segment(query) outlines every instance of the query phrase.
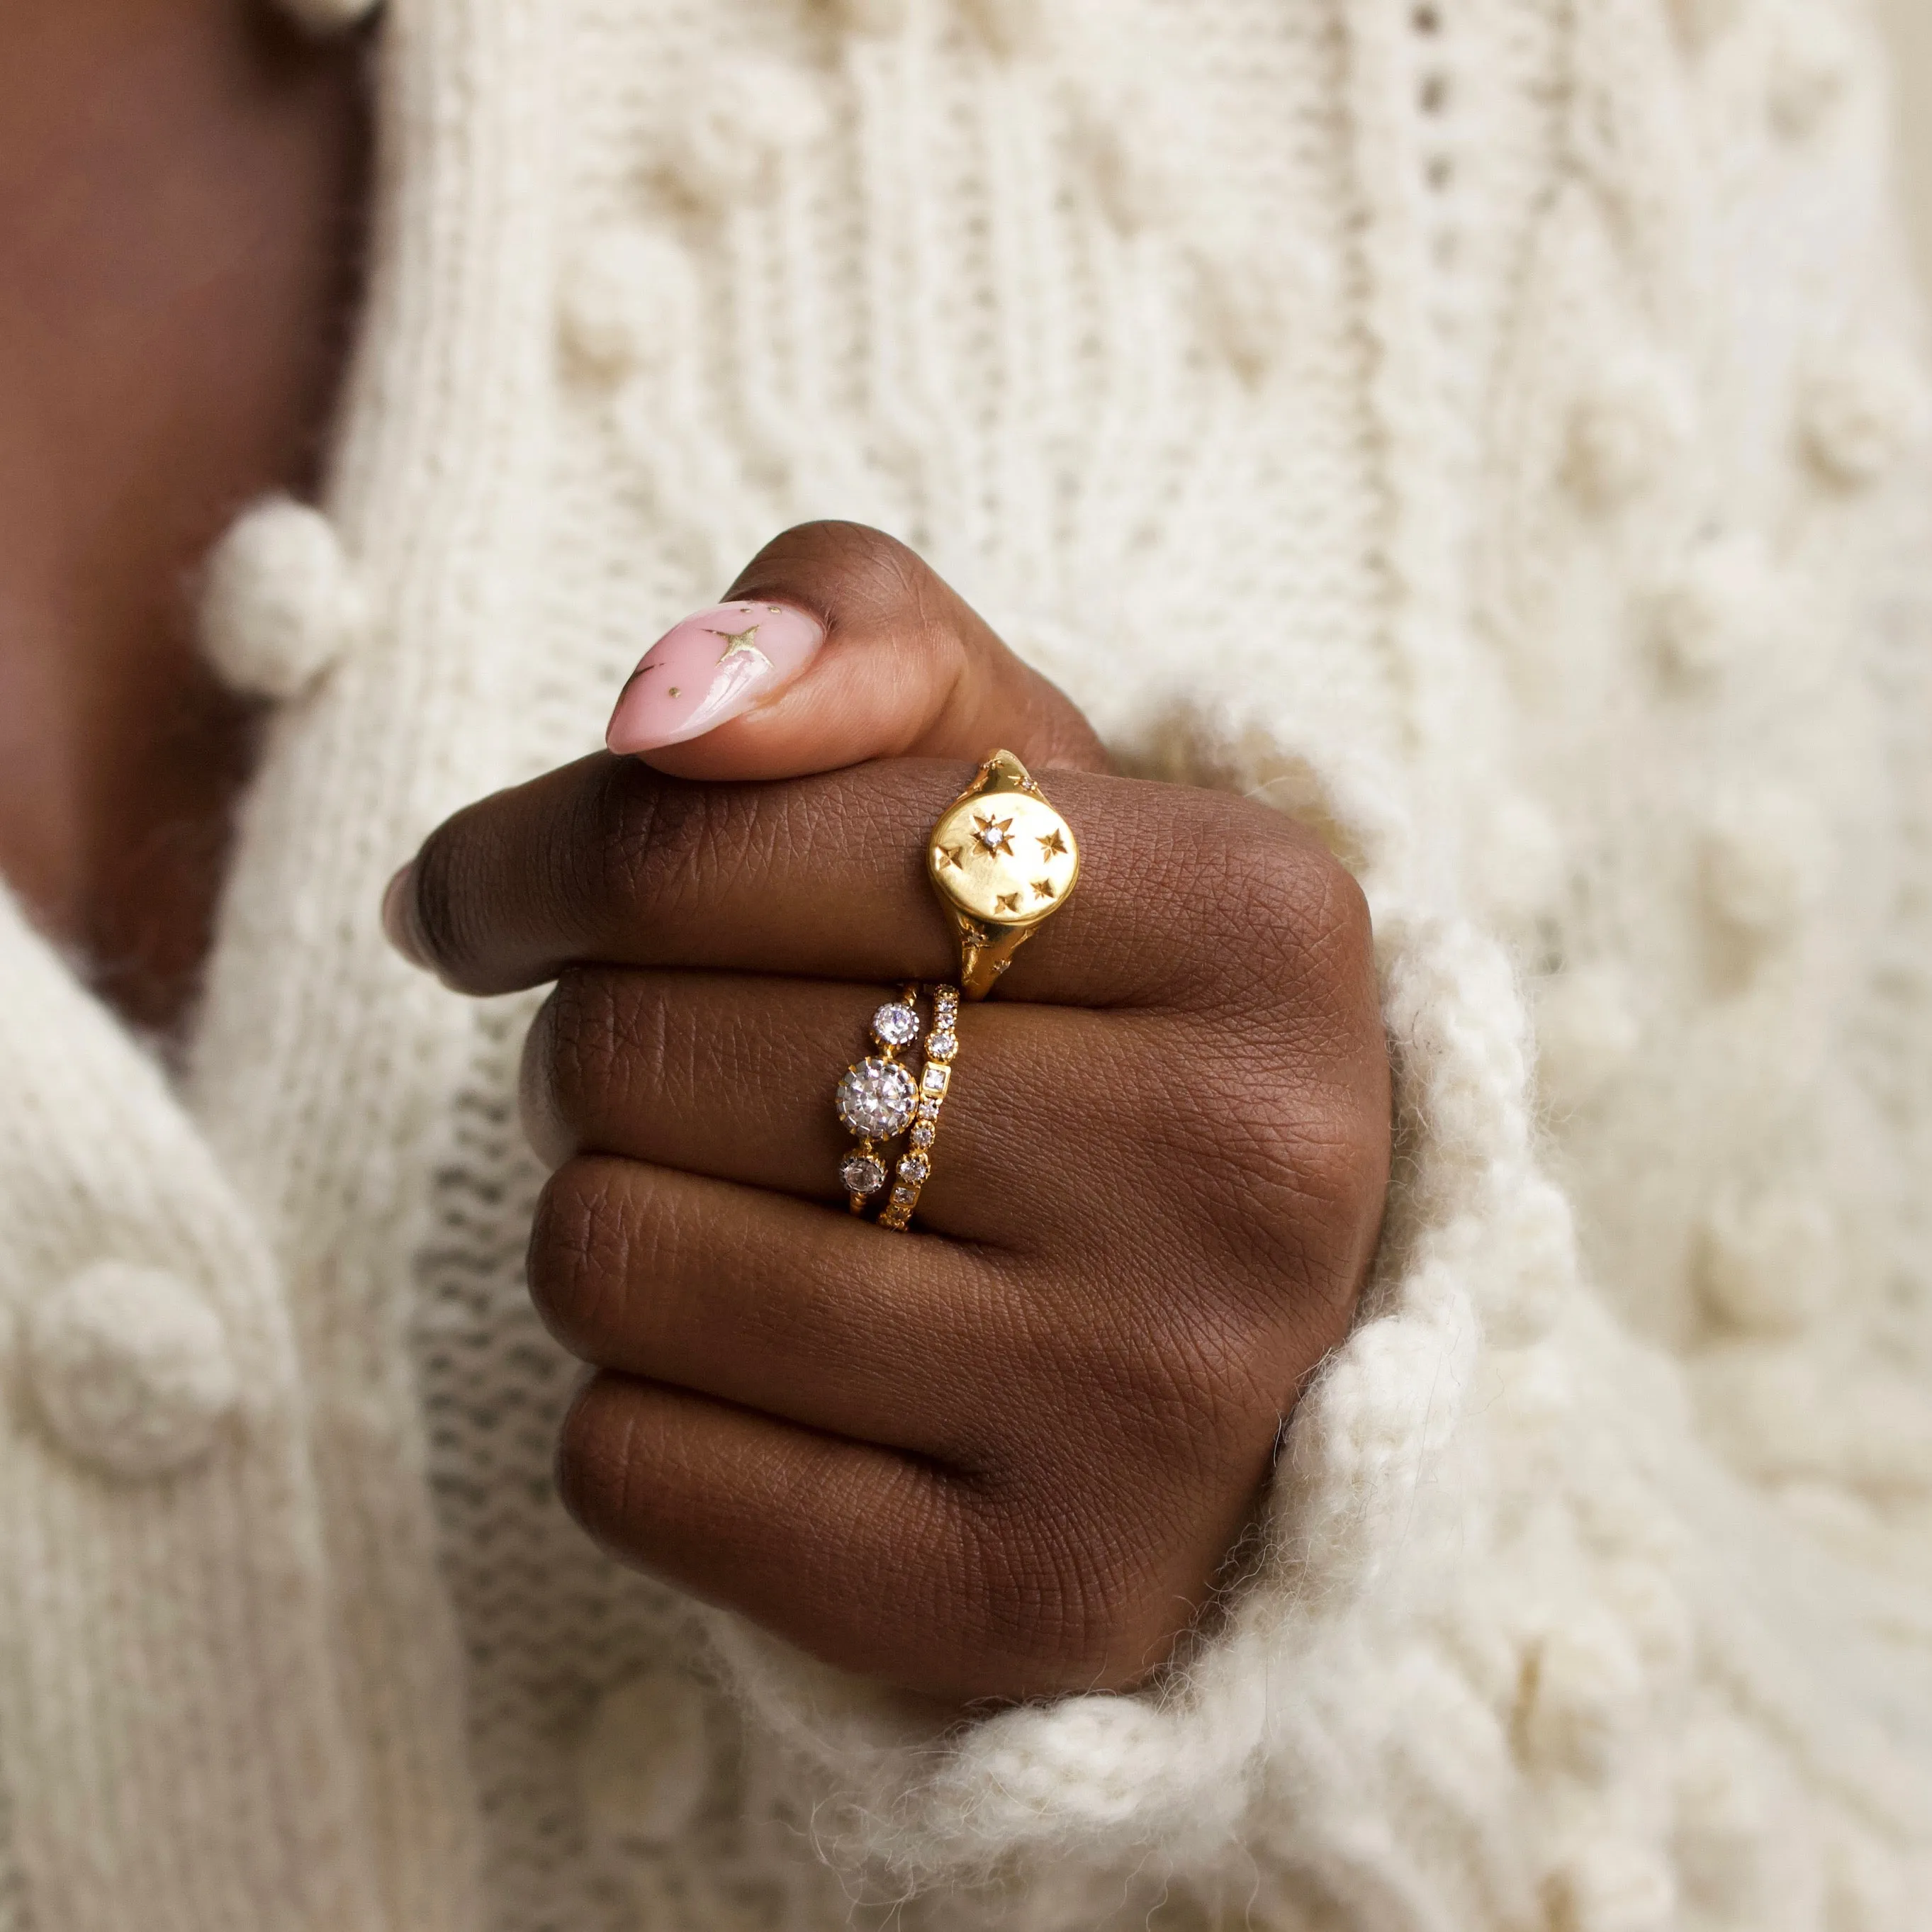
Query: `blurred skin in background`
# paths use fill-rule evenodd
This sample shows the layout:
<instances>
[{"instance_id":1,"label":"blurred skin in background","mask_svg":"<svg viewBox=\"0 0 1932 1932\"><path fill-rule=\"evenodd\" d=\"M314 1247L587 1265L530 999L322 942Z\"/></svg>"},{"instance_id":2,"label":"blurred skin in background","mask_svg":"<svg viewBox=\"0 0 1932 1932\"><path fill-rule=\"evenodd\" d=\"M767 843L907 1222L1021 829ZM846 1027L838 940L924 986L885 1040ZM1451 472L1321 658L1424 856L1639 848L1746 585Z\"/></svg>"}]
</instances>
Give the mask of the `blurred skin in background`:
<instances>
[{"instance_id":1,"label":"blurred skin in background","mask_svg":"<svg viewBox=\"0 0 1932 1932\"><path fill-rule=\"evenodd\" d=\"M194 572L209 543L242 503L268 488L302 488L313 476L352 308L365 167L359 44L314 46L256 0L8 0L0 23L0 871L50 934L81 955L100 992L139 1027L164 1032L182 1019L206 948L233 800L250 766L251 714L200 664L191 633Z\"/></svg>"}]
</instances>

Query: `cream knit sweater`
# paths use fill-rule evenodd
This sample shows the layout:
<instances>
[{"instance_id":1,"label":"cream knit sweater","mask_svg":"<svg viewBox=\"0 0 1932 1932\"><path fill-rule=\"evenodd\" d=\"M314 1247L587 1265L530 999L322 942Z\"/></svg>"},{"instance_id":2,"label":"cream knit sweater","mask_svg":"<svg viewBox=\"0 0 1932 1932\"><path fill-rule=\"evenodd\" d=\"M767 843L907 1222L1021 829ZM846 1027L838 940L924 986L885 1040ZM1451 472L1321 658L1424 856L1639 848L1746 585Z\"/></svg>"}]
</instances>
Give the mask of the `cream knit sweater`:
<instances>
[{"instance_id":1,"label":"cream knit sweater","mask_svg":"<svg viewBox=\"0 0 1932 1932\"><path fill-rule=\"evenodd\" d=\"M246 516L210 570L208 648L236 681L285 700L252 796L190 1062L170 1080L10 909L0 925L0 1928L31 1932L818 1932L848 1925L1375 1932L1906 1932L1932 1922L1932 547L1916 328L1887 209L1884 80L1854 0L394 0L376 29L382 153L373 288L324 499ZM1294 1419L1254 1568L1196 1655L1159 1692L1014 1709L951 1727L614 1568L564 1520L549 1483L551 1433L574 1378L524 1300L520 1250L538 1173L515 1126L512 1070L530 1000L462 1004L387 954L373 914L383 877L448 809L589 747L638 650L788 521L827 513L879 522L917 545L1147 770L1250 790L1322 826L1370 893L1400 1088L1399 1184L1363 1319ZM302 0L314 24L346 23L358 0Z\"/></svg>"}]
</instances>

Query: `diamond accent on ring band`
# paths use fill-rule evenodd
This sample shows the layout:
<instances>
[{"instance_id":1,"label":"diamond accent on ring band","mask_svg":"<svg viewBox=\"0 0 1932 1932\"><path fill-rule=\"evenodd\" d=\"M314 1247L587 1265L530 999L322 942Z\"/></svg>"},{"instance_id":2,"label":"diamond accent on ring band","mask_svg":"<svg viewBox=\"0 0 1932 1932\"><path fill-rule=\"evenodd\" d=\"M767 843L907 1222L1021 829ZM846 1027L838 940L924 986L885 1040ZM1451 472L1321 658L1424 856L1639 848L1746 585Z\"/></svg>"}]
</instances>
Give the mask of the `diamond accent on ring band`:
<instances>
[{"instance_id":1,"label":"diamond accent on ring band","mask_svg":"<svg viewBox=\"0 0 1932 1932\"><path fill-rule=\"evenodd\" d=\"M885 1202L877 1214L878 1226L902 1233L910 1228L922 1190L932 1173L932 1151L936 1139L938 1119L950 1085L952 1061L958 1051L957 1027L960 995L957 986L944 983L932 988L932 1024L926 1040L926 1056L917 1073L916 1117L910 1133L910 1148L895 1163L893 1180Z\"/></svg>"},{"instance_id":2,"label":"diamond accent on ring band","mask_svg":"<svg viewBox=\"0 0 1932 1932\"><path fill-rule=\"evenodd\" d=\"M912 1118L916 1103L916 1086L907 1068L886 1060L869 1057L848 1069L839 1082L836 1100L838 1117L850 1132L863 1139L889 1139L898 1135Z\"/></svg>"},{"instance_id":3,"label":"diamond accent on ring band","mask_svg":"<svg viewBox=\"0 0 1932 1932\"><path fill-rule=\"evenodd\" d=\"M895 1002L880 1006L872 1016L872 1028L875 1038L884 1046L895 1048L905 1047L920 1037L920 1022L916 1008L903 1002Z\"/></svg>"},{"instance_id":4,"label":"diamond accent on ring band","mask_svg":"<svg viewBox=\"0 0 1932 1932\"><path fill-rule=\"evenodd\" d=\"M842 1180L848 1193L862 1197L875 1194L885 1186L886 1175L884 1163L874 1155L860 1153L850 1155L842 1162L840 1171Z\"/></svg>"}]
</instances>

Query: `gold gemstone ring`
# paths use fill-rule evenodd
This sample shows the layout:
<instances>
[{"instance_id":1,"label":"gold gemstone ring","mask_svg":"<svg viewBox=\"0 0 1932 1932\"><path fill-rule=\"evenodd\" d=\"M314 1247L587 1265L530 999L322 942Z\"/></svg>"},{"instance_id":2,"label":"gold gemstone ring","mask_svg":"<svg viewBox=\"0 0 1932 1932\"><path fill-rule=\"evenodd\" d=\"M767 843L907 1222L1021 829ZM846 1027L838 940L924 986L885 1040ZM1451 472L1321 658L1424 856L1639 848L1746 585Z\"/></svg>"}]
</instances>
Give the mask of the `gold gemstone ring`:
<instances>
[{"instance_id":1,"label":"gold gemstone ring","mask_svg":"<svg viewBox=\"0 0 1932 1932\"><path fill-rule=\"evenodd\" d=\"M928 873L942 904L955 923L961 950L961 985L967 999L983 999L1032 932L1066 903L1078 877L1080 852L1071 828L1014 754L1001 749L988 755L971 784L941 815L928 838Z\"/></svg>"},{"instance_id":2,"label":"gold gemstone ring","mask_svg":"<svg viewBox=\"0 0 1932 1932\"><path fill-rule=\"evenodd\" d=\"M913 1071L898 1056L917 1040L922 1030L916 986L908 985L896 1000L880 1006L872 1016L872 1033L880 1051L848 1066L835 1094L835 1108L842 1122L858 1141L858 1145L842 1160L838 1172L853 1213L858 1214L887 1184L888 1170L878 1146L896 1138L914 1120L920 1093Z\"/></svg>"}]
</instances>

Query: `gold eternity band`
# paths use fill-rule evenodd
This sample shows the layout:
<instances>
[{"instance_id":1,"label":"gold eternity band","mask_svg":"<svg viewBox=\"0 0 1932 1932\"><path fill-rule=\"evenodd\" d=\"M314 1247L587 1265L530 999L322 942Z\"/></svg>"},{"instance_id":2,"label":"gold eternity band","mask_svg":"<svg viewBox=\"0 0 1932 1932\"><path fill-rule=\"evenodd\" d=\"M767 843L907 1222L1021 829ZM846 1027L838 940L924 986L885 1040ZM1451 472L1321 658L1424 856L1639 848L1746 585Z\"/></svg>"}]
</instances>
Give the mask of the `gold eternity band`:
<instances>
[{"instance_id":1,"label":"gold eternity band","mask_svg":"<svg viewBox=\"0 0 1932 1932\"><path fill-rule=\"evenodd\" d=\"M928 838L928 874L942 904L954 922L961 951L961 986L968 1000L984 999L1022 944L1068 900L1078 878L1080 852L1071 827L1013 754L1001 749L988 756L973 782L941 815Z\"/></svg>"},{"instance_id":2,"label":"gold eternity band","mask_svg":"<svg viewBox=\"0 0 1932 1932\"><path fill-rule=\"evenodd\" d=\"M934 1016L919 1082L919 1095L910 1136L910 1150L898 1160L892 1192L878 1218L879 1226L898 1231L907 1230L929 1173L941 1108L950 1088L952 1064L958 1050L957 1024L960 993L954 986L940 985L933 990Z\"/></svg>"}]
</instances>

